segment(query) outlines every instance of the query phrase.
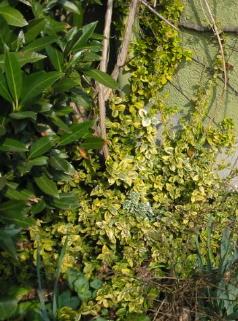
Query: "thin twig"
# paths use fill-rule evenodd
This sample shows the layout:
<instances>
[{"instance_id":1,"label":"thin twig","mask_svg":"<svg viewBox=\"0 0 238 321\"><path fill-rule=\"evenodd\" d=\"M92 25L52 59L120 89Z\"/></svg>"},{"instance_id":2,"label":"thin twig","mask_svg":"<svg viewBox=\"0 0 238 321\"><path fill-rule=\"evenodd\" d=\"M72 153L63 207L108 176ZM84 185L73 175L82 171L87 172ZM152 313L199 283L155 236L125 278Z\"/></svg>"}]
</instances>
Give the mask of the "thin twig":
<instances>
[{"instance_id":1,"label":"thin twig","mask_svg":"<svg viewBox=\"0 0 238 321\"><path fill-rule=\"evenodd\" d=\"M158 317L159 313L165 302L165 299L164 299L157 310L154 316L153 321L156 321L157 317Z\"/></svg>"},{"instance_id":2,"label":"thin twig","mask_svg":"<svg viewBox=\"0 0 238 321\"><path fill-rule=\"evenodd\" d=\"M226 91L227 87L228 78L227 75L226 64L224 51L221 39L218 28L217 27L216 23L207 0L204 0L204 2L207 8L207 10L211 20L210 24L213 29L218 41L220 49L220 54L221 52L223 66L224 80L224 92Z\"/></svg>"},{"instance_id":3,"label":"thin twig","mask_svg":"<svg viewBox=\"0 0 238 321\"><path fill-rule=\"evenodd\" d=\"M120 68L124 66L126 62L129 46L131 40L132 34L132 30L135 19L138 6L139 0L132 0L130 5L128 18L127 21L124 35L120 50L118 55L116 64L112 73L112 78L116 80L117 80L119 74ZM107 100L111 94L111 90L109 88L105 93L105 100Z\"/></svg>"},{"instance_id":4,"label":"thin twig","mask_svg":"<svg viewBox=\"0 0 238 321\"><path fill-rule=\"evenodd\" d=\"M110 33L112 17L113 7L113 0L108 0L106 13L105 17L104 34L103 47L101 60L100 65L100 70L104 72L108 71L107 70L109 51L109 45ZM98 87L99 91L98 97L99 107L99 120L100 126L101 136L105 141L102 151L103 151L104 158L107 159L109 155L108 147L106 143L107 134L106 131L106 108L105 101L106 103L105 96L105 87L99 83Z\"/></svg>"},{"instance_id":5,"label":"thin twig","mask_svg":"<svg viewBox=\"0 0 238 321\"><path fill-rule=\"evenodd\" d=\"M141 2L142 3L153 13L156 15L162 20L169 25L174 29L177 31L179 31L179 29L167 19L159 13L151 6L150 6L146 0L140 0Z\"/></svg>"},{"instance_id":6,"label":"thin twig","mask_svg":"<svg viewBox=\"0 0 238 321\"><path fill-rule=\"evenodd\" d=\"M200 32L214 32L211 26L198 25L190 22L180 21L179 26L180 27L189 30ZM221 33L229 33L238 34L238 27L234 26L224 26L220 32Z\"/></svg>"}]
</instances>

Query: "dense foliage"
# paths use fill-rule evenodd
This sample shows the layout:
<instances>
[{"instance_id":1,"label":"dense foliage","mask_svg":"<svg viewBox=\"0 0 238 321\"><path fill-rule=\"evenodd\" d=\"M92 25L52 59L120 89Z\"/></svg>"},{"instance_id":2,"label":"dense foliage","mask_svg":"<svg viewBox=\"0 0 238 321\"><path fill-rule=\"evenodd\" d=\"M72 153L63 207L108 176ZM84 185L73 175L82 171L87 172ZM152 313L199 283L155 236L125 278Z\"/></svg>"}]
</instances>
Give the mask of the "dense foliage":
<instances>
[{"instance_id":1,"label":"dense foliage","mask_svg":"<svg viewBox=\"0 0 238 321\"><path fill-rule=\"evenodd\" d=\"M95 33L96 23L91 23L82 27L82 11L76 2L32 2L30 7L24 0L14 8L6 3L0 7L1 23L6 30L2 48L3 67L0 91L4 108L1 115L2 124L1 141L1 191L2 202L0 208L2 227L1 245L10 250L17 260L6 251L1 251L2 259L0 269L4 277L1 284L5 289L0 304L0 320L90 320L145 321L150 320L147 313L162 294L158 281L164 277L188 277L196 268L199 237L199 255L205 257L208 239L212 255L210 264L216 266L219 262L217 251L223 228L236 222L238 213L234 209L238 201L236 192L230 192L218 175L219 165L216 159L218 151L231 147L234 142L231 120L225 120L216 126L205 123L209 98L220 69L216 68L204 87L195 92L193 109L174 125L174 118L178 118L177 109L165 104L161 90L174 73L180 62L190 60L191 53L182 48L177 31L141 7L127 64L119 78L119 89L110 99L108 113L108 127L110 158L103 164L100 155L89 150L102 146L102 140L94 136L91 128L93 124L89 119L95 110L93 106L94 91L90 77L116 90L117 85L110 77L96 70L95 62L100 59L101 37ZM177 24L182 8L180 0L160 1L158 9L167 18ZM18 239L16 253L10 238L18 232L19 225L24 228ZM19 20L17 24L4 17L4 12L14 12ZM15 207L22 209L21 217L28 216L20 221ZM206 228L212 221L213 234L209 234ZM27 9L29 17L20 15Z\"/></svg>"}]
</instances>

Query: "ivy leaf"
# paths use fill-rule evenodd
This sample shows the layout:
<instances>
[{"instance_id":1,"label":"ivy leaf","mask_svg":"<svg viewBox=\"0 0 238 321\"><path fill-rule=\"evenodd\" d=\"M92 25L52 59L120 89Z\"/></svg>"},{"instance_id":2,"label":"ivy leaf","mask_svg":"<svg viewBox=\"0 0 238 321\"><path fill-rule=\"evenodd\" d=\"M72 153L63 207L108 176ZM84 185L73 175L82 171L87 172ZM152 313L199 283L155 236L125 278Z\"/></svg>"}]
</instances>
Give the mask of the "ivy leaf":
<instances>
[{"instance_id":1,"label":"ivy leaf","mask_svg":"<svg viewBox=\"0 0 238 321\"><path fill-rule=\"evenodd\" d=\"M0 14L7 22L10 25L18 27L23 27L29 24L27 22L25 19L21 13L21 12L9 6L0 6Z\"/></svg>"},{"instance_id":2,"label":"ivy leaf","mask_svg":"<svg viewBox=\"0 0 238 321\"><path fill-rule=\"evenodd\" d=\"M111 76L106 73L96 69L92 69L85 72L86 75L107 87L111 88L112 89L118 89L119 85L118 84Z\"/></svg>"},{"instance_id":3,"label":"ivy leaf","mask_svg":"<svg viewBox=\"0 0 238 321\"><path fill-rule=\"evenodd\" d=\"M45 194L58 198L59 196L58 190L55 182L50 179L44 174L42 174L42 175L38 177L34 177L34 180L36 184L42 192L43 191Z\"/></svg>"}]
</instances>

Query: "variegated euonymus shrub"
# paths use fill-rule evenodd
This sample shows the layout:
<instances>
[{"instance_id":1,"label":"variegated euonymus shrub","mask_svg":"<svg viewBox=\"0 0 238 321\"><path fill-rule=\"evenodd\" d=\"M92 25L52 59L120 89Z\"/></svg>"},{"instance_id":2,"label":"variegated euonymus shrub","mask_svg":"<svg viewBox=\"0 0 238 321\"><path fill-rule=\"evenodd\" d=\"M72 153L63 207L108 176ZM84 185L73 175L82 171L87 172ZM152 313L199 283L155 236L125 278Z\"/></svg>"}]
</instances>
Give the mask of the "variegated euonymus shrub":
<instances>
[{"instance_id":1,"label":"variegated euonymus shrub","mask_svg":"<svg viewBox=\"0 0 238 321\"><path fill-rule=\"evenodd\" d=\"M181 47L178 33L149 13L142 7L138 18L139 32L131 47L130 58L124 73L119 80L121 88L120 94L113 96L110 100L107 123L109 139L110 156L105 165L101 165L94 153L84 151L79 144L70 150L70 158L77 166L69 179L61 184L60 193L76 193L80 202L77 209L65 207L58 215L48 210L44 217L39 217L29 230L30 240L27 244L22 243L18 251L19 261L16 265L19 283L31 284L33 278L31 269L19 269L20 264L28 265L39 252L46 272L47 283L50 284L59 253L59 247L67 242L67 246L61 267L63 290L66 280L74 295L78 296L80 303L77 307L72 306L62 307L58 312L58 320L79 320L90 319L107 320L148 321L146 313L160 293L158 281L161 277L177 275L186 276L194 269L196 259L193 235L205 227L212 215L215 235L212 241L212 250L216 251L219 236L224 225L230 223L231 217L236 223L237 213L233 209L237 203L237 195L225 192L221 181L216 173L216 155L219 149L230 147L234 139L231 122L225 119L217 128L203 123L207 110L207 104L212 87L216 85L216 72L212 74L205 87L195 93L194 108L186 119L182 119L179 130L175 131L170 123L171 117L176 113L175 109L165 105L160 90L173 75L179 63L190 58L190 54ZM159 10L176 24L182 9L180 1L160 1ZM202 232L201 253L206 245L206 233ZM10 278L11 274L3 263L0 267ZM95 49L95 38L89 41ZM88 66L88 62L82 62L81 68Z\"/></svg>"}]
</instances>

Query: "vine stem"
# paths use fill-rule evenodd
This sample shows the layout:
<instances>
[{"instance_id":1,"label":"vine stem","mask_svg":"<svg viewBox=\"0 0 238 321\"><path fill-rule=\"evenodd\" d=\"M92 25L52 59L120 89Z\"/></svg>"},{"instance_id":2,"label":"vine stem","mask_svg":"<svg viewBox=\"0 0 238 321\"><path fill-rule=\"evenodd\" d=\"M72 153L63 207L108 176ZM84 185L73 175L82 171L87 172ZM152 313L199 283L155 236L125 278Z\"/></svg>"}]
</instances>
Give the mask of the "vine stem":
<instances>
[{"instance_id":1,"label":"vine stem","mask_svg":"<svg viewBox=\"0 0 238 321\"><path fill-rule=\"evenodd\" d=\"M220 51L222 58L223 69L224 77L224 87L223 91L224 93L227 89L227 84L228 80L226 66L225 55L221 39L218 28L217 27L215 20L211 11L211 9L207 1L208 0L204 0L204 2L206 6L210 19L208 19L211 26L217 38L220 49Z\"/></svg>"},{"instance_id":2,"label":"vine stem","mask_svg":"<svg viewBox=\"0 0 238 321\"><path fill-rule=\"evenodd\" d=\"M177 31L179 31L179 29L167 19L153 8L146 0L140 0L140 2L146 6L150 11L156 15L162 20L170 26Z\"/></svg>"},{"instance_id":3,"label":"vine stem","mask_svg":"<svg viewBox=\"0 0 238 321\"><path fill-rule=\"evenodd\" d=\"M108 60L109 54L110 38L111 24L112 20L113 4L113 0L108 0L107 4L107 8L105 17L104 34L103 44L102 55L100 65L100 70L104 72L108 71L107 70ZM105 91L105 87L99 83L98 87L98 91L99 91L98 95L99 111L99 119L101 135L105 142L102 151L105 159L109 158L109 153L108 146L106 143L107 136L106 129L106 106Z\"/></svg>"}]
</instances>

